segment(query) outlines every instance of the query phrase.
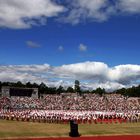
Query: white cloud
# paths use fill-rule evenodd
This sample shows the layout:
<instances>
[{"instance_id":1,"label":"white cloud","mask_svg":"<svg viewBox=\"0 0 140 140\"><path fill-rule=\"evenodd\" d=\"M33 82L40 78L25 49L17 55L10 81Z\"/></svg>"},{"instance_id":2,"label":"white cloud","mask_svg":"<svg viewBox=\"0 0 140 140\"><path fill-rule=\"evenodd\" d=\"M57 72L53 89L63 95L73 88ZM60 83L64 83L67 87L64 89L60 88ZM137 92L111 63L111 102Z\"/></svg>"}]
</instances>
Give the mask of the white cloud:
<instances>
[{"instance_id":1,"label":"white cloud","mask_svg":"<svg viewBox=\"0 0 140 140\"><path fill-rule=\"evenodd\" d=\"M40 81L45 79L41 78L42 77L41 74L43 75L43 73L45 73L49 71L50 67L48 64L43 64L45 65L12 65L4 66L0 66L0 79L3 81L20 81L24 82L29 81L35 81L40 82L38 81L42 82Z\"/></svg>"},{"instance_id":2,"label":"white cloud","mask_svg":"<svg viewBox=\"0 0 140 140\"><path fill-rule=\"evenodd\" d=\"M59 51L63 51L64 49L64 47L63 46L59 46L58 49Z\"/></svg>"},{"instance_id":3,"label":"white cloud","mask_svg":"<svg viewBox=\"0 0 140 140\"><path fill-rule=\"evenodd\" d=\"M96 88L100 88L99 87L103 89L103 88L107 91L112 91L118 89L125 88L126 86L122 84L116 82L112 82L108 81L104 83L85 83L83 84L82 82L82 87L80 87L84 89L95 90Z\"/></svg>"},{"instance_id":4,"label":"white cloud","mask_svg":"<svg viewBox=\"0 0 140 140\"><path fill-rule=\"evenodd\" d=\"M26 43L28 47L33 48L37 48L41 47L41 45L35 42L31 41L27 41Z\"/></svg>"},{"instance_id":5,"label":"white cloud","mask_svg":"<svg viewBox=\"0 0 140 140\"><path fill-rule=\"evenodd\" d=\"M83 80L94 79L102 80L104 79L106 74L108 71L108 66L105 64L101 62L87 62L83 63L79 63L67 65L63 65L59 67L55 67L53 70L53 71L55 74L57 76L61 78L65 78L70 79L68 78L75 79Z\"/></svg>"},{"instance_id":6,"label":"white cloud","mask_svg":"<svg viewBox=\"0 0 140 140\"><path fill-rule=\"evenodd\" d=\"M103 21L107 19L107 17L106 12L101 9L106 9L108 1L106 0L74 0L70 1L71 5L70 3L71 6L67 16L63 17L65 18L59 18L65 22L71 23L73 24L77 24L81 22L81 21L85 21L87 19L91 19L93 21Z\"/></svg>"},{"instance_id":7,"label":"white cloud","mask_svg":"<svg viewBox=\"0 0 140 140\"><path fill-rule=\"evenodd\" d=\"M128 64L130 65L121 65L114 67L113 68L109 70L109 76L110 80L118 82L127 85L125 84L130 84L132 82L140 79L140 65L132 65Z\"/></svg>"},{"instance_id":8,"label":"white cloud","mask_svg":"<svg viewBox=\"0 0 140 140\"><path fill-rule=\"evenodd\" d=\"M0 27L4 27L16 29L25 28L29 28L33 26L34 25L42 25L46 24L47 20L47 18L57 16L59 13L64 11L64 7L59 5L58 5L50 0L0 0Z\"/></svg>"},{"instance_id":9,"label":"white cloud","mask_svg":"<svg viewBox=\"0 0 140 140\"><path fill-rule=\"evenodd\" d=\"M80 44L79 46L79 50L83 52L87 51L87 46L83 44Z\"/></svg>"},{"instance_id":10,"label":"white cloud","mask_svg":"<svg viewBox=\"0 0 140 140\"><path fill-rule=\"evenodd\" d=\"M1 81L12 81L16 82L17 81L26 82L30 81L31 82L35 82L39 83L43 82L47 84L49 86L57 86L61 85L65 87L71 86L74 84L74 80L76 80L76 79L81 81L81 87L84 88L95 89L98 87L104 88L109 91L110 91L124 87L130 87L130 86L139 84L140 78L140 65L129 65L131 64L125 65L119 65L114 67L110 67L106 64L102 62L82 62L84 63L79 63L66 65L58 66L59 67L50 66L49 64L39 65L16 65L0 66L0 77Z\"/></svg>"},{"instance_id":11,"label":"white cloud","mask_svg":"<svg viewBox=\"0 0 140 140\"><path fill-rule=\"evenodd\" d=\"M117 5L119 10L123 12L130 13L140 13L140 0L118 0L118 1Z\"/></svg>"},{"instance_id":12,"label":"white cloud","mask_svg":"<svg viewBox=\"0 0 140 140\"><path fill-rule=\"evenodd\" d=\"M113 1L107 0L67 0L66 2L57 0L0 0L0 27L16 29L21 29L30 28L34 26L46 25L47 23L48 18L55 17L60 21L63 22L67 23L76 24L83 22L89 21L94 22L103 22L107 20L112 16L118 15L120 16L125 14L123 13L130 14L140 14L140 0L111 0Z\"/></svg>"},{"instance_id":13,"label":"white cloud","mask_svg":"<svg viewBox=\"0 0 140 140\"><path fill-rule=\"evenodd\" d=\"M93 22L102 22L107 21L110 17L118 15L121 16L125 14L126 15L136 14L140 14L140 0L103 0L70 0L67 9L69 9L65 12L64 17L59 17L59 21L67 23L70 23L74 25L80 23L84 23L88 21Z\"/></svg>"}]
</instances>

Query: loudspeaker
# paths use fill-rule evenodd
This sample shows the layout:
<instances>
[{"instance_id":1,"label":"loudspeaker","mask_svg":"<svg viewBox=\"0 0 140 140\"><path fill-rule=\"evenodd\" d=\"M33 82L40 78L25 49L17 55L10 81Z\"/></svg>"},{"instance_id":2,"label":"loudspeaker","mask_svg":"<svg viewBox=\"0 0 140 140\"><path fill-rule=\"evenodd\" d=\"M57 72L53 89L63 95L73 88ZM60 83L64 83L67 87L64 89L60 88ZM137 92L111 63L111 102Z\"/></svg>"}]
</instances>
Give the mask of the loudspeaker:
<instances>
[{"instance_id":1,"label":"loudspeaker","mask_svg":"<svg viewBox=\"0 0 140 140\"><path fill-rule=\"evenodd\" d=\"M79 137L80 136L78 130L78 125L74 120L70 120L70 131L69 136L74 137Z\"/></svg>"}]
</instances>

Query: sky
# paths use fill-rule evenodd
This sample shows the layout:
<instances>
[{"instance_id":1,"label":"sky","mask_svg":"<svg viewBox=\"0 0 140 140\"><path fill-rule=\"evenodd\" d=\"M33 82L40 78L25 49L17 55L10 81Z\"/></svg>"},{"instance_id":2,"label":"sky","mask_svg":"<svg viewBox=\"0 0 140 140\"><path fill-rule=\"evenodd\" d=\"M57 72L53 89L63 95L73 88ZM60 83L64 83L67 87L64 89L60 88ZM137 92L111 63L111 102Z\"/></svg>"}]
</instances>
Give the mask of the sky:
<instances>
[{"instance_id":1,"label":"sky","mask_svg":"<svg viewBox=\"0 0 140 140\"><path fill-rule=\"evenodd\" d=\"M28 82L44 83L49 86L57 86L61 85L65 87L73 86L75 80L80 80L82 89L95 89L98 87L104 88L108 91L112 91L121 88L135 86L140 84L140 7L140 0L31 0L33 1L25 0L0 0L0 81L8 81L15 82L20 81L25 83Z\"/></svg>"}]
</instances>

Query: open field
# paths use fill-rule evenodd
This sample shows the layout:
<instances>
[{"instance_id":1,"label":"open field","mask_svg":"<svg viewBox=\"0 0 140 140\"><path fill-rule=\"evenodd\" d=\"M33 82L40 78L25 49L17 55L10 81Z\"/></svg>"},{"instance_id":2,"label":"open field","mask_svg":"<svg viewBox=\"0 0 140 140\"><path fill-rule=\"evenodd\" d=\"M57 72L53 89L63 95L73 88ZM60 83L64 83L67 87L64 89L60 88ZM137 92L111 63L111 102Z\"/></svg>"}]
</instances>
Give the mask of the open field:
<instances>
[{"instance_id":1,"label":"open field","mask_svg":"<svg viewBox=\"0 0 140 140\"><path fill-rule=\"evenodd\" d=\"M6 138L16 138L37 137L67 137L70 130L69 129L69 124L52 124L44 123L22 122L12 121L0 120L0 137L1 139ZM122 124L80 124L79 127L79 133L83 136L88 136L107 135L140 135L140 123L124 123Z\"/></svg>"}]
</instances>

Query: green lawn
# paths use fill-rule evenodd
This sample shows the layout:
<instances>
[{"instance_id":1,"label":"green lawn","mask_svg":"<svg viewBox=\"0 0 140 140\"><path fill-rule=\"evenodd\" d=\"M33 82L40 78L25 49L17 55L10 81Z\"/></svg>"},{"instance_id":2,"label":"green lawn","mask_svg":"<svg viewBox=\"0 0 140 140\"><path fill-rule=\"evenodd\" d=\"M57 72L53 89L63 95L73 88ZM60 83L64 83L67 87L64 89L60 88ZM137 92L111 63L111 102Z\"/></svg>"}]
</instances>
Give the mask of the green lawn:
<instances>
[{"instance_id":1,"label":"green lawn","mask_svg":"<svg viewBox=\"0 0 140 140\"><path fill-rule=\"evenodd\" d=\"M59 137L68 136L69 131L69 125L67 124L52 124L44 123L22 122L12 121L0 120L0 138L19 137ZM129 134L136 135L140 135L140 123L124 123L122 124L83 124L79 125L79 132L82 136L99 135L131 135Z\"/></svg>"}]
</instances>

